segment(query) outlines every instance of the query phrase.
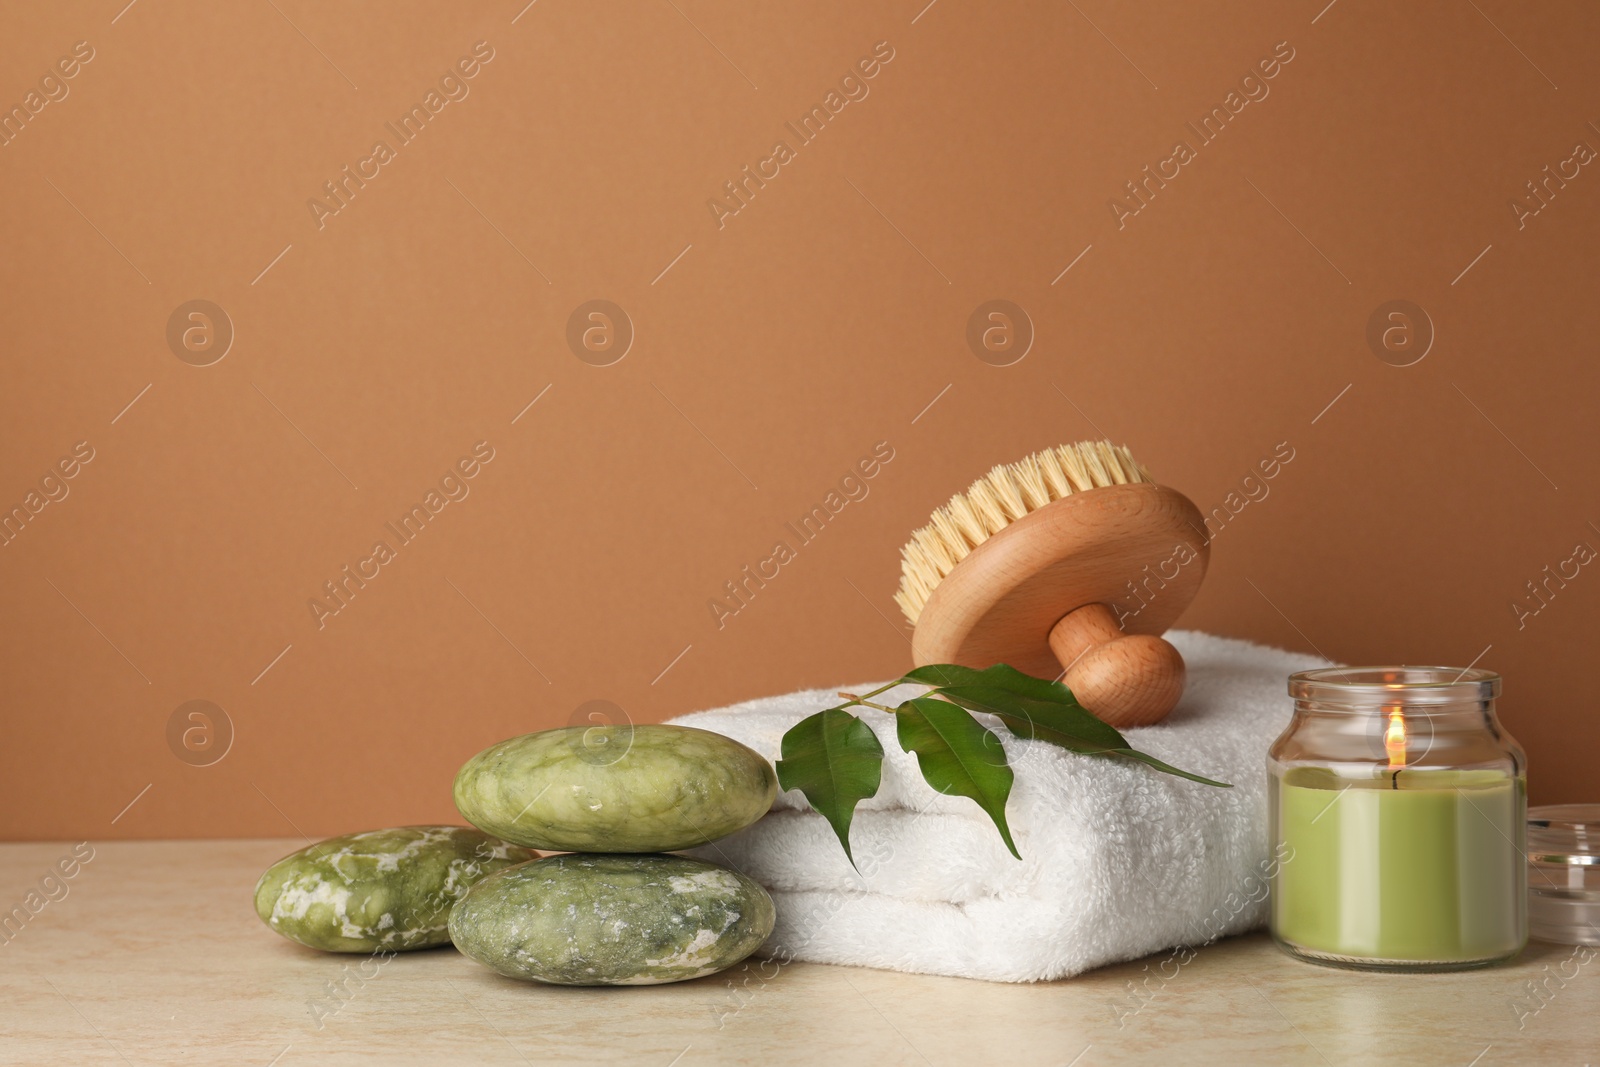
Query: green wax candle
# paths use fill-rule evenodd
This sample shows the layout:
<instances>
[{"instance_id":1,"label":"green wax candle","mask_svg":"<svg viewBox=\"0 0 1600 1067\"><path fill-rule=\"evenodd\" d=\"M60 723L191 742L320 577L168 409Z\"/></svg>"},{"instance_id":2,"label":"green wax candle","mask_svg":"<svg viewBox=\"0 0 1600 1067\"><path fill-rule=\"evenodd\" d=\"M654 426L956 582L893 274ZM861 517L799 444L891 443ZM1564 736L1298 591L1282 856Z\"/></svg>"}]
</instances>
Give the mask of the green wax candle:
<instances>
[{"instance_id":1,"label":"green wax candle","mask_svg":"<svg viewBox=\"0 0 1600 1067\"><path fill-rule=\"evenodd\" d=\"M1526 940L1525 869L1521 843L1525 832L1525 781L1494 771L1404 769L1365 779L1343 778L1322 767L1297 767L1271 779L1275 842L1283 857L1272 886L1272 928L1274 937L1305 956L1359 964L1467 966L1509 958L1520 950Z\"/></svg>"}]
</instances>

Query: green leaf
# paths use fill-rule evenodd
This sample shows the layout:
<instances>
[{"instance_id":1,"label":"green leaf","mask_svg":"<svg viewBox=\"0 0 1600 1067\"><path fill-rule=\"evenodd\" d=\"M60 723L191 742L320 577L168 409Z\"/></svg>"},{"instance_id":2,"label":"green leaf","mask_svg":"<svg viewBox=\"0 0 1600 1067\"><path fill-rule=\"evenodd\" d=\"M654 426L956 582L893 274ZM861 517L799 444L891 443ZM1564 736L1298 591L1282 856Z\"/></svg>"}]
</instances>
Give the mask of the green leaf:
<instances>
[{"instance_id":1,"label":"green leaf","mask_svg":"<svg viewBox=\"0 0 1600 1067\"><path fill-rule=\"evenodd\" d=\"M1017 736L1037 740L1045 740L1079 753L1096 753L1125 748L1128 742L1114 727L1095 716L1069 695L1064 702L1040 700L990 686L960 685L940 688L936 693L969 709L997 714Z\"/></svg>"},{"instance_id":2,"label":"green leaf","mask_svg":"<svg viewBox=\"0 0 1600 1067\"><path fill-rule=\"evenodd\" d=\"M994 821L1009 851L1020 860L1020 855L1014 843L1005 816L1005 807L1014 778L999 737L976 721L968 711L951 702L930 697L919 697L902 703L896 711L898 740L905 751L916 754L922 775L931 786L943 793L971 797Z\"/></svg>"},{"instance_id":3,"label":"green leaf","mask_svg":"<svg viewBox=\"0 0 1600 1067\"><path fill-rule=\"evenodd\" d=\"M1107 754L1144 763L1163 772L1199 783L1221 788L1232 788L1232 784L1214 780L1176 768L1154 757L1130 748L1115 750Z\"/></svg>"},{"instance_id":4,"label":"green leaf","mask_svg":"<svg viewBox=\"0 0 1600 1067\"><path fill-rule=\"evenodd\" d=\"M981 684L985 677L983 672L974 668L953 664L928 664L916 668L903 676L901 682L917 683L935 687L956 684Z\"/></svg>"},{"instance_id":5,"label":"green leaf","mask_svg":"<svg viewBox=\"0 0 1600 1067\"><path fill-rule=\"evenodd\" d=\"M874 732L857 717L840 708L830 708L801 720L782 737L781 758L774 766L783 789L800 789L815 810L829 821L854 867L848 833L858 801L874 796L880 787L883 750Z\"/></svg>"},{"instance_id":6,"label":"green leaf","mask_svg":"<svg viewBox=\"0 0 1600 1067\"><path fill-rule=\"evenodd\" d=\"M915 682L941 688L949 686L982 686L999 689L1040 700L1077 703L1071 691L1061 683L1028 675L1005 664L999 664L983 670L952 664L930 664L917 668L903 677L903 681Z\"/></svg>"},{"instance_id":7,"label":"green leaf","mask_svg":"<svg viewBox=\"0 0 1600 1067\"><path fill-rule=\"evenodd\" d=\"M1227 788L1231 785L1180 770L1152 756L1133 749L1120 732L1078 704L1068 690L1065 702L1040 700L991 686L953 685L935 690L938 694L969 709L997 714L1012 733L1022 738L1050 743L1078 753L1127 759L1143 763L1157 770L1203 784Z\"/></svg>"}]
</instances>

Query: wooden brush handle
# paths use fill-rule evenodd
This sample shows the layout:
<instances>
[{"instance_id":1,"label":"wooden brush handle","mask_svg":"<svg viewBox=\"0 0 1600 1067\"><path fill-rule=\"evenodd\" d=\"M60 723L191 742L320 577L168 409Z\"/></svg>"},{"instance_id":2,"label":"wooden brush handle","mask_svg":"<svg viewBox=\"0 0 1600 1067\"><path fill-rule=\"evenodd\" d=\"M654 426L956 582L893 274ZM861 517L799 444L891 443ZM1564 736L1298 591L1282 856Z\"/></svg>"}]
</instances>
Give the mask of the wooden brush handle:
<instances>
[{"instance_id":1,"label":"wooden brush handle","mask_svg":"<svg viewBox=\"0 0 1600 1067\"><path fill-rule=\"evenodd\" d=\"M1049 644L1065 671L1063 680L1086 709L1116 727L1149 725L1164 718L1176 704L1184 689L1185 665L1179 652L1169 643L1157 636L1141 634L1127 635L1121 630L1111 609L1100 602L1078 608L1060 619L1049 632Z\"/></svg>"}]
</instances>

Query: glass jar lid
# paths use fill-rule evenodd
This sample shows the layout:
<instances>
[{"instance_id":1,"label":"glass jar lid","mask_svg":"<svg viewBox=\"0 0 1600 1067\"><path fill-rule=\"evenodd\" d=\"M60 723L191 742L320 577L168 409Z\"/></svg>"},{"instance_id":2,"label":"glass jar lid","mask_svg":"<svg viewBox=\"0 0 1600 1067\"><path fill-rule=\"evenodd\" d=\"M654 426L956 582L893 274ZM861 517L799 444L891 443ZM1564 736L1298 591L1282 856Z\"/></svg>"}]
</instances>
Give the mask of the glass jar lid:
<instances>
[{"instance_id":1,"label":"glass jar lid","mask_svg":"<svg viewBox=\"0 0 1600 1067\"><path fill-rule=\"evenodd\" d=\"M1414 707L1430 705L1455 705L1496 699L1502 689L1499 673L1481 668L1400 665L1377 667L1332 667L1294 673L1289 677L1289 694L1297 700L1338 707L1364 708L1379 705Z\"/></svg>"},{"instance_id":2,"label":"glass jar lid","mask_svg":"<svg viewBox=\"0 0 1600 1067\"><path fill-rule=\"evenodd\" d=\"M1563 804L1528 808L1528 855L1531 863L1568 867L1600 867L1600 804Z\"/></svg>"}]
</instances>

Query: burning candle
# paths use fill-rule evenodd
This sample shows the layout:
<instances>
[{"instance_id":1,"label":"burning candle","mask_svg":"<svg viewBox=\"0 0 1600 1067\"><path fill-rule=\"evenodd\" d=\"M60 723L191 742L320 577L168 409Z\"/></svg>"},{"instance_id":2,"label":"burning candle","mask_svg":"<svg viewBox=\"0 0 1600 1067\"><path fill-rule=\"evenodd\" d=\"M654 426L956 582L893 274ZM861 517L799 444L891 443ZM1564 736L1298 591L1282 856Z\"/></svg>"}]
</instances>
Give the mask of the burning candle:
<instances>
[{"instance_id":1,"label":"burning candle","mask_svg":"<svg viewBox=\"0 0 1600 1067\"><path fill-rule=\"evenodd\" d=\"M1406 737L1403 717L1399 707L1390 708L1388 724L1385 733L1385 749L1388 757L1389 771L1396 772L1405 766Z\"/></svg>"},{"instance_id":2,"label":"burning candle","mask_svg":"<svg viewBox=\"0 0 1600 1067\"><path fill-rule=\"evenodd\" d=\"M1525 761L1520 748L1500 727L1493 708L1500 678L1490 672L1432 668L1354 668L1305 672L1291 677L1295 718L1269 754L1271 824L1275 845L1284 858L1273 881L1271 921L1273 936L1289 953L1316 962L1383 969L1450 969L1488 964L1514 956L1526 941Z\"/></svg>"}]
</instances>

